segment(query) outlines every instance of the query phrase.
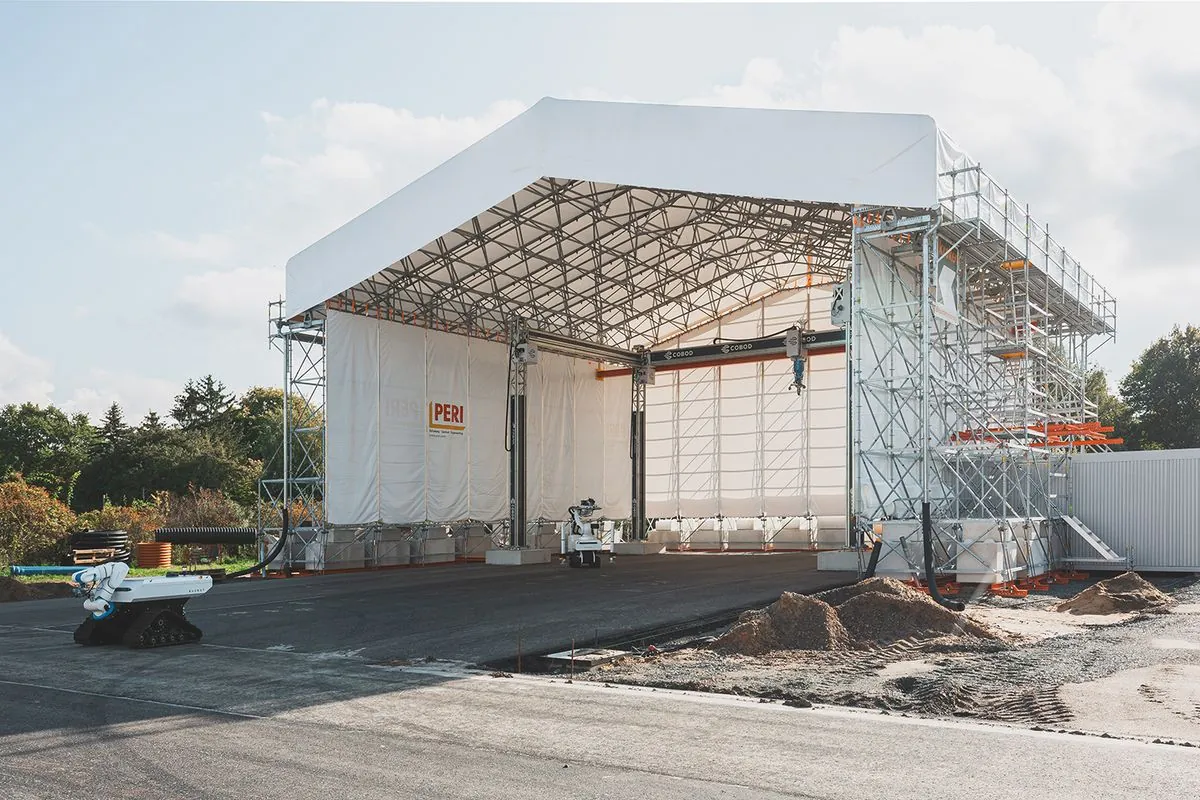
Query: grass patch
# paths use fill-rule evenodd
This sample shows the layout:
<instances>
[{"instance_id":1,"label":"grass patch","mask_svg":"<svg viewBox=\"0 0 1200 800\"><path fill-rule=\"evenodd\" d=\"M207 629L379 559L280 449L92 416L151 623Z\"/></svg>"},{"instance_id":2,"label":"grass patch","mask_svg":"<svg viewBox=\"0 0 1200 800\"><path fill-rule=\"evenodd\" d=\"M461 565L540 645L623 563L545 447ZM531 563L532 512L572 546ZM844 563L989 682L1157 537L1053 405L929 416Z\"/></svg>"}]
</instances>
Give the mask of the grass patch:
<instances>
[{"instance_id":1,"label":"grass patch","mask_svg":"<svg viewBox=\"0 0 1200 800\"><path fill-rule=\"evenodd\" d=\"M224 568L229 573L250 567L257 563L257 559L222 559L212 563L193 565L195 569ZM70 583L70 575L23 575L16 576L16 580L26 583ZM129 573L129 577L149 577L166 575L168 568L157 568L151 569L132 567ZM0 567L0 577L11 577L11 571L8 566ZM176 565L169 568L172 570L183 569L183 567ZM85 569L86 565L80 565L77 569Z\"/></svg>"}]
</instances>

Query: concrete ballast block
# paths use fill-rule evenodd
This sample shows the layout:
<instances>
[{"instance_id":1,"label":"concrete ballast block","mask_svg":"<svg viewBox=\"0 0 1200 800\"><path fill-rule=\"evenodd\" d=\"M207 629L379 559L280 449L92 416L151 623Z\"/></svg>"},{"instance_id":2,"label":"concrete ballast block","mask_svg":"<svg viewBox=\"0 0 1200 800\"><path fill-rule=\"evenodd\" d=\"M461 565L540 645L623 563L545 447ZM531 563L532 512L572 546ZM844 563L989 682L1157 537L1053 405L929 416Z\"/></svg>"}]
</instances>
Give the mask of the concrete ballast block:
<instances>
[{"instance_id":1,"label":"concrete ballast block","mask_svg":"<svg viewBox=\"0 0 1200 800\"><path fill-rule=\"evenodd\" d=\"M486 563L490 565L507 565L507 566L550 563L553 551L546 549L533 549L517 550L501 549L487 551L485 558Z\"/></svg>"}]
</instances>

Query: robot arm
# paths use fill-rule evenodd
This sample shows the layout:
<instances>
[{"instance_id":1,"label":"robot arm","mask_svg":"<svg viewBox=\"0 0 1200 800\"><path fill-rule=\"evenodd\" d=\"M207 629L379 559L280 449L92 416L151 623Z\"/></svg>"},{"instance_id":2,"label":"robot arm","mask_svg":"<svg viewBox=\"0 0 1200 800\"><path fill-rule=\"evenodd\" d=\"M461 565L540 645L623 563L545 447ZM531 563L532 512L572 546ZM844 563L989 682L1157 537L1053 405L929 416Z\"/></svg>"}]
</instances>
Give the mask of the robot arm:
<instances>
[{"instance_id":1,"label":"robot arm","mask_svg":"<svg viewBox=\"0 0 1200 800\"><path fill-rule=\"evenodd\" d=\"M103 619L113 613L114 608L112 600L114 594L129 572L129 566L122 562L109 562L75 572L71 579L84 590L86 597L84 607L96 620Z\"/></svg>"}]
</instances>

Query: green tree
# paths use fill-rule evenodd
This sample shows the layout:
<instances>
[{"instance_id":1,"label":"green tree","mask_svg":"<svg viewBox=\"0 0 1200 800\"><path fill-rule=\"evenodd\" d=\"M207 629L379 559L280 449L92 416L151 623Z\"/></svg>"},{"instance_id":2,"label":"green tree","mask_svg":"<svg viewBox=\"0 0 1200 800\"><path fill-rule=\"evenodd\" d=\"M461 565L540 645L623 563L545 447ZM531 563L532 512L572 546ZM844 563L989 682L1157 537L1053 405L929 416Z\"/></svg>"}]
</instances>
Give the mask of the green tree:
<instances>
[{"instance_id":1,"label":"green tree","mask_svg":"<svg viewBox=\"0 0 1200 800\"><path fill-rule=\"evenodd\" d=\"M264 478L280 478L282 474L283 391L277 388L253 387L240 397L232 413L234 432L245 456L264 464ZM293 471L297 470L306 456L319 463L323 460L323 442L320 430L324 423L323 415L309 404L300 395L292 394L289 411L293 427L307 429L311 432L297 434L293 442L303 444L304 453L299 445L293 447L292 458Z\"/></svg>"},{"instance_id":2,"label":"green tree","mask_svg":"<svg viewBox=\"0 0 1200 800\"><path fill-rule=\"evenodd\" d=\"M126 438L130 430L129 426L124 421L123 414L118 403L113 402L106 412L99 430L99 436L107 446L113 446Z\"/></svg>"},{"instance_id":3,"label":"green tree","mask_svg":"<svg viewBox=\"0 0 1200 800\"><path fill-rule=\"evenodd\" d=\"M198 380L188 380L181 394L176 397L171 415L184 430L192 430L216 427L227 421L227 416L236 399L234 394L228 392L226 386L209 374Z\"/></svg>"},{"instance_id":4,"label":"green tree","mask_svg":"<svg viewBox=\"0 0 1200 800\"><path fill-rule=\"evenodd\" d=\"M1117 396L1111 393L1108 384L1107 375L1103 369L1095 369L1088 375L1085 387L1086 398L1096 404L1098 421L1105 426L1112 426L1115 430L1107 436L1125 439L1125 444L1114 446L1115 450L1129 449L1131 445L1136 439L1136 427L1133 422L1129 407Z\"/></svg>"},{"instance_id":5,"label":"green tree","mask_svg":"<svg viewBox=\"0 0 1200 800\"><path fill-rule=\"evenodd\" d=\"M1168 449L1200 447L1200 328L1190 325L1181 330L1177 325L1168 335L1157 340L1140 356L1120 384L1120 394L1129 408L1135 425L1139 449Z\"/></svg>"},{"instance_id":6,"label":"green tree","mask_svg":"<svg viewBox=\"0 0 1200 800\"><path fill-rule=\"evenodd\" d=\"M141 424L141 428L148 431L161 431L165 428L158 414L151 409L144 418Z\"/></svg>"},{"instance_id":7,"label":"green tree","mask_svg":"<svg viewBox=\"0 0 1200 800\"><path fill-rule=\"evenodd\" d=\"M75 508L80 509L99 508L106 499L118 505L150 500L156 492L165 490L182 496L191 488L220 490L241 504L253 504L257 495L257 481L261 471L261 462L247 458L220 431L184 430L143 424L114 447L98 452L82 472L75 494Z\"/></svg>"},{"instance_id":8,"label":"green tree","mask_svg":"<svg viewBox=\"0 0 1200 800\"><path fill-rule=\"evenodd\" d=\"M0 410L0 477L20 472L29 484L43 487L60 500L68 500L74 481L92 456L98 437L97 432L84 414L68 415L54 406L41 407L31 403L9 405Z\"/></svg>"}]
</instances>

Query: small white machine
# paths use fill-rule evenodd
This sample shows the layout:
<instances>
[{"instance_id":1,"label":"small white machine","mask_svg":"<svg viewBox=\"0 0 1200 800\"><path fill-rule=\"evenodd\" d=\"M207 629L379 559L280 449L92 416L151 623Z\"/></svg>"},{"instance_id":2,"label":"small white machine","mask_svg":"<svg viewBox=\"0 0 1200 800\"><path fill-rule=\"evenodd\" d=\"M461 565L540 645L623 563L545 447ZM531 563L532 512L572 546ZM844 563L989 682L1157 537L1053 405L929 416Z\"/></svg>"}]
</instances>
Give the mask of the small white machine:
<instances>
[{"instance_id":1,"label":"small white machine","mask_svg":"<svg viewBox=\"0 0 1200 800\"><path fill-rule=\"evenodd\" d=\"M198 641L203 633L186 618L183 607L190 598L206 593L213 585L212 577L208 575L139 578L128 579L129 566L121 562L110 562L80 570L72 575L72 580L80 589L85 598L83 606L90 614L76 630L74 636L76 642L83 645L119 643L136 648L156 647Z\"/></svg>"},{"instance_id":2,"label":"small white machine","mask_svg":"<svg viewBox=\"0 0 1200 800\"><path fill-rule=\"evenodd\" d=\"M562 538L562 553L570 567L576 568L586 566L600 568L603 542L593 534L593 523L587 520L594 512L600 509L592 498L588 498L569 508L570 521L563 528L564 534Z\"/></svg>"}]
</instances>

